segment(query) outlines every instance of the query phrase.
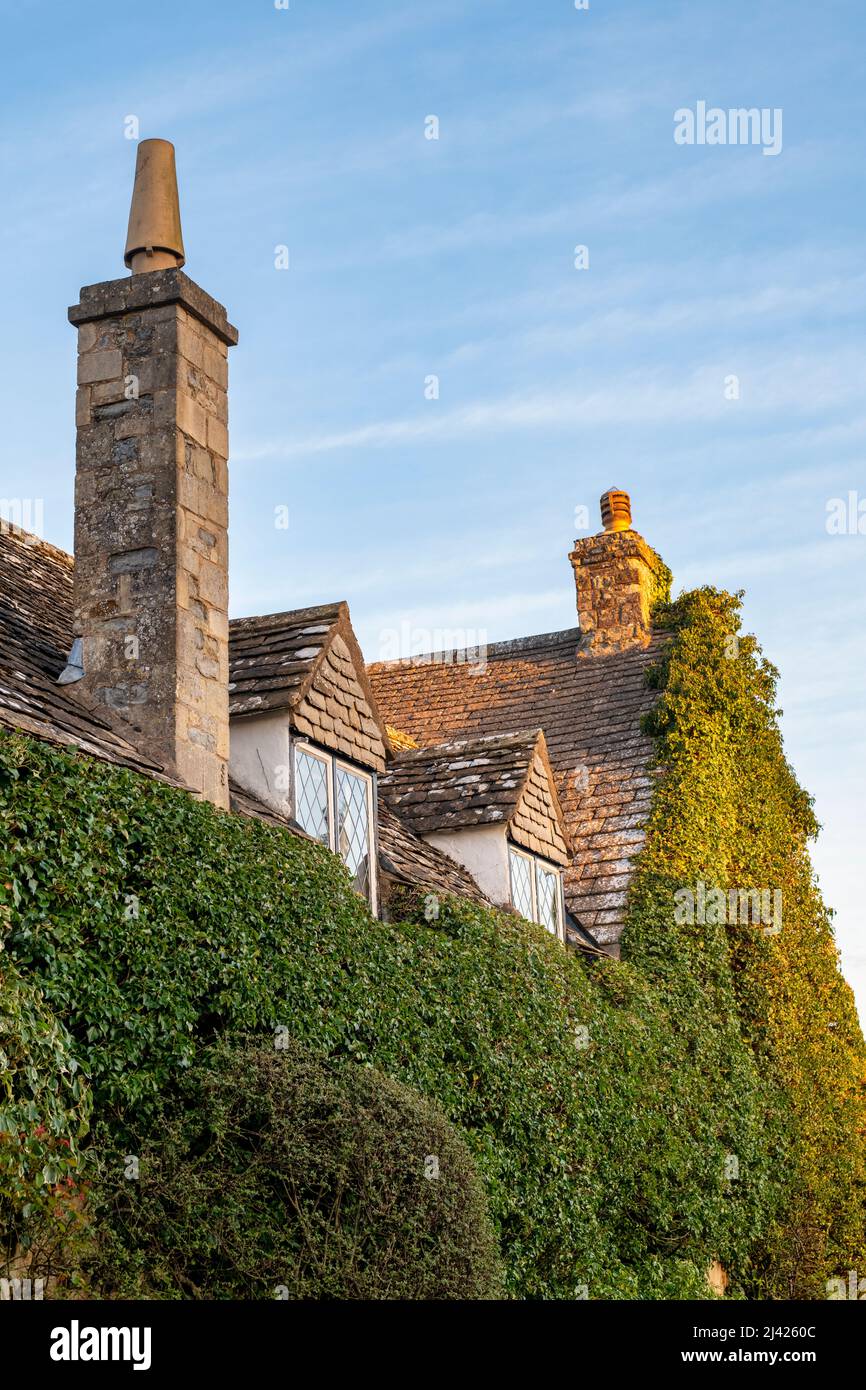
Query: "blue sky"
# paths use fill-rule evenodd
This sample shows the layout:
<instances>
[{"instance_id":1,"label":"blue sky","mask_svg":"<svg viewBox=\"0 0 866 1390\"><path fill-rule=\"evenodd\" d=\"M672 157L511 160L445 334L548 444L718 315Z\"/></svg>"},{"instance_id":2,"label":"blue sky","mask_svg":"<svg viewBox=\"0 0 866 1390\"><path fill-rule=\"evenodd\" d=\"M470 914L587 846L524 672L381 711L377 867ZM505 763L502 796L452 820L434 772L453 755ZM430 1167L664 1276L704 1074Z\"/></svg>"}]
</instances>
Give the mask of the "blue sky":
<instances>
[{"instance_id":1,"label":"blue sky","mask_svg":"<svg viewBox=\"0 0 866 1390\"><path fill-rule=\"evenodd\" d=\"M285 12L268 0L187 5L151 0L146 12L114 3L62 6L21 0L0 5L4 36L0 109L4 349L0 388L3 497L42 497L46 538L72 548L74 335L64 318L81 285L120 276L135 147L124 135L124 118L176 143L189 274L226 305L242 336L231 362L232 614L264 612L346 597L368 658L388 653L393 631L493 640L575 625L574 591L567 555L575 536L575 508L588 506L594 530L599 493L612 482L631 491L635 524L674 569L676 588L708 583L746 590L746 621L781 670L786 748L825 825L814 858L837 921L846 972L866 1006L866 960L859 875L866 779L864 536L827 534L827 501L866 493L863 316L864 13L862 3L767 0L709 4L595 0L582 12L569 0L393 3L295 0ZM677 146L672 113L698 103L783 110L783 150L772 158L756 146ZM589 270L574 269L575 245L589 247ZM439 399L425 399L425 378L439 376ZM290 269L274 268L278 245L289 247ZM728 376L739 377L740 399L724 398ZM424 139L429 115L439 118L439 140ZM274 525L279 506L289 507L289 528Z\"/></svg>"}]
</instances>

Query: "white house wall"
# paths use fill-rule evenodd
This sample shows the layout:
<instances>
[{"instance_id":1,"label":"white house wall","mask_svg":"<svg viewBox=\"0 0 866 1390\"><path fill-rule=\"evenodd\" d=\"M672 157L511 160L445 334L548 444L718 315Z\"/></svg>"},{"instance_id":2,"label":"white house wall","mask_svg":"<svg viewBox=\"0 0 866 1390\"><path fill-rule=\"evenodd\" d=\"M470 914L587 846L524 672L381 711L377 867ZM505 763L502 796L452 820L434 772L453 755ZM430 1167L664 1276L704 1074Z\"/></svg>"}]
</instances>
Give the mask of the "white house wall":
<instances>
[{"instance_id":1,"label":"white house wall","mask_svg":"<svg viewBox=\"0 0 866 1390\"><path fill-rule=\"evenodd\" d=\"M445 853L467 869L485 895L495 904L509 906L511 898L507 834L505 826L485 826L456 831L440 831L428 833L424 837L431 845Z\"/></svg>"},{"instance_id":2,"label":"white house wall","mask_svg":"<svg viewBox=\"0 0 866 1390\"><path fill-rule=\"evenodd\" d=\"M289 731L286 713L276 713L233 720L230 725L230 774L238 785L276 812L286 816L291 815Z\"/></svg>"}]
</instances>

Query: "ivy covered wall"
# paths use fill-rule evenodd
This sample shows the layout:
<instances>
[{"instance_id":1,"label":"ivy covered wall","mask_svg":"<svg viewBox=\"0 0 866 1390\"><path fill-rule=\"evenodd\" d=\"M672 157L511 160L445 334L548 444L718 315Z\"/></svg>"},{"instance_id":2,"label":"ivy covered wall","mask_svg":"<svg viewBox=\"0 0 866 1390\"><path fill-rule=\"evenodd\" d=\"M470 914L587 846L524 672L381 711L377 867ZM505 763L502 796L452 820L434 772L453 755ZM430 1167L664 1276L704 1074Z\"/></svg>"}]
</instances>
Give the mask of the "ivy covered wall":
<instances>
[{"instance_id":1,"label":"ivy covered wall","mask_svg":"<svg viewBox=\"0 0 866 1390\"><path fill-rule=\"evenodd\" d=\"M534 1298L703 1297L709 1262L723 1261L735 1296L823 1296L823 1280L863 1261L863 1045L848 989L838 971L830 924L812 881L806 846L814 827L810 805L783 759L774 710L774 678L749 638L736 639L737 600L703 590L661 610L672 640L655 675L661 698L652 716L659 766L648 843L638 863L622 960L589 964L567 954L541 928L461 901L443 900L435 922L408 896L400 923L372 919L335 856L276 827L219 812L179 791L15 735L0 738L0 891L8 991L24 980L87 1080L94 1113L118 1127L141 1121L214 1037L244 1033L275 1040L283 1029L323 1057L367 1063L436 1100L464 1135L484 1180L512 1295ZM11 1048L17 1091L33 1086L32 1121L60 1138L81 1129L83 1098L70 1093L67 1054L37 1052L30 1064ZM782 930L683 919L682 893L708 887L778 887L784 903ZM0 1199L11 1222L20 1221L22 1164L36 1192L54 1177L21 1149L31 1139L11 1125L0 1142Z\"/></svg>"},{"instance_id":2,"label":"ivy covered wall","mask_svg":"<svg viewBox=\"0 0 866 1390\"><path fill-rule=\"evenodd\" d=\"M776 706L777 670L763 658L754 637L740 633L740 596L703 588L659 609L656 620L672 634L653 679L662 693L646 725L655 736L658 779L645 851L635 885L624 951L631 963L668 995L676 1008L718 1037L719 1022L728 1016L746 1045L762 1085L759 1138L762 1149L783 1172L781 1200L766 1232L752 1240L742 1275L753 1297L826 1297L826 1278L866 1261L866 1053L851 991L840 972L830 916L815 883L807 846L818 830L811 802L784 757ZM696 902L702 885L705 903L702 919L665 928L687 888ZM762 899L758 922L743 919L742 894ZM743 1176L755 1159L732 1148L733 1167Z\"/></svg>"}]
</instances>

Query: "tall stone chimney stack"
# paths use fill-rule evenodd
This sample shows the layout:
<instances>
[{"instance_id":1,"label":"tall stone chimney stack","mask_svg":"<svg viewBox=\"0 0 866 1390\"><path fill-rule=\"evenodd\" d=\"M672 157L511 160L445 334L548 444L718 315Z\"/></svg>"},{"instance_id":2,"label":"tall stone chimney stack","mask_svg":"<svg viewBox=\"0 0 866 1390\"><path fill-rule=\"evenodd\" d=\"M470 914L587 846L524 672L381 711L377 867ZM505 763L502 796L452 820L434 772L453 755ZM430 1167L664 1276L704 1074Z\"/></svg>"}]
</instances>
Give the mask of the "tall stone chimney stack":
<instances>
[{"instance_id":1,"label":"tall stone chimney stack","mask_svg":"<svg viewBox=\"0 0 866 1390\"><path fill-rule=\"evenodd\" d=\"M181 271L184 261L173 147L163 140L140 143L125 259L132 276L83 288L68 317L78 331L78 368L75 527L74 632L82 641L62 677L87 699L118 711L130 724L130 740L171 769L195 792L219 806L228 807L228 520L227 355L238 336L221 307Z\"/></svg>"},{"instance_id":2,"label":"tall stone chimney stack","mask_svg":"<svg viewBox=\"0 0 866 1390\"><path fill-rule=\"evenodd\" d=\"M661 558L631 526L631 508L628 494L613 486L600 499L603 529L600 533L577 540L570 556L576 579L578 616L581 633L580 655L588 655L647 646L651 635L650 612L655 600L669 596L671 575Z\"/></svg>"}]
</instances>

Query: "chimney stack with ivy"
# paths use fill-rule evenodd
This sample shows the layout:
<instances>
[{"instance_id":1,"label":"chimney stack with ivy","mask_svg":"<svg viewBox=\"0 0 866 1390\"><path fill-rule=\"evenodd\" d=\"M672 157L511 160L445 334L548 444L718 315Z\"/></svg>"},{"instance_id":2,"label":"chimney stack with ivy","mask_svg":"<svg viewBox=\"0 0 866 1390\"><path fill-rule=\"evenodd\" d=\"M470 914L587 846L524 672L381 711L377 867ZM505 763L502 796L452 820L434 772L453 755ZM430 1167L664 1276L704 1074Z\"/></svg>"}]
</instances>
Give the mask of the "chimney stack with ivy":
<instances>
[{"instance_id":1,"label":"chimney stack with ivy","mask_svg":"<svg viewBox=\"0 0 866 1390\"><path fill-rule=\"evenodd\" d=\"M85 287L68 317L78 331L77 447L76 451L74 625L77 642L62 678L87 700L110 707L130 723L129 737L144 753L160 761L196 793L221 807L228 807L228 516L227 355L238 336L222 307L185 275L173 145L160 139L139 144L125 260L132 276Z\"/></svg>"},{"instance_id":2,"label":"chimney stack with ivy","mask_svg":"<svg viewBox=\"0 0 866 1390\"><path fill-rule=\"evenodd\" d=\"M638 533L632 529L630 499L627 493L613 486L600 499L603 531L577 540L570 556L576 579L578 616L581 635L579 655L600 654L648 645L651 634L650 614L654 602L669 595L671 576L663 561Z\"/></svg>"}]
</instances>

